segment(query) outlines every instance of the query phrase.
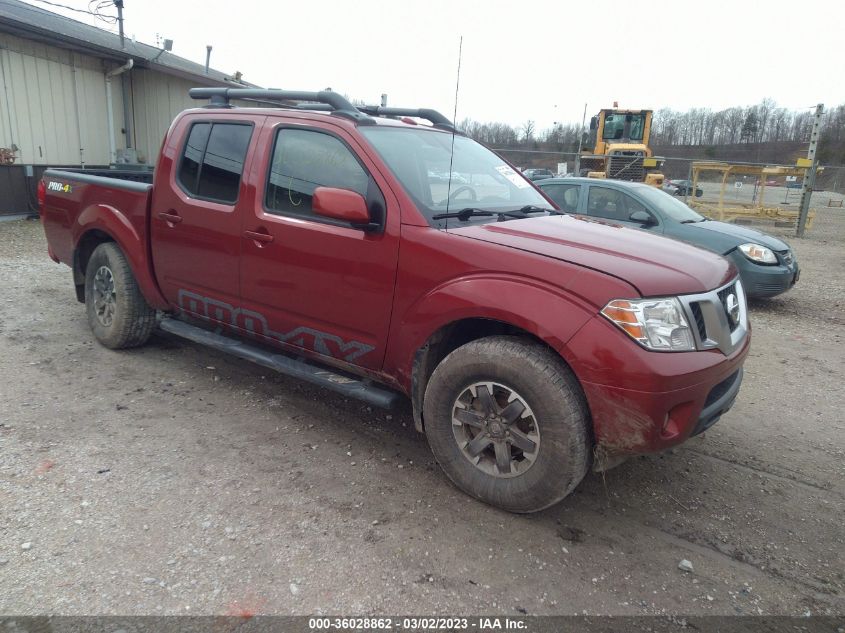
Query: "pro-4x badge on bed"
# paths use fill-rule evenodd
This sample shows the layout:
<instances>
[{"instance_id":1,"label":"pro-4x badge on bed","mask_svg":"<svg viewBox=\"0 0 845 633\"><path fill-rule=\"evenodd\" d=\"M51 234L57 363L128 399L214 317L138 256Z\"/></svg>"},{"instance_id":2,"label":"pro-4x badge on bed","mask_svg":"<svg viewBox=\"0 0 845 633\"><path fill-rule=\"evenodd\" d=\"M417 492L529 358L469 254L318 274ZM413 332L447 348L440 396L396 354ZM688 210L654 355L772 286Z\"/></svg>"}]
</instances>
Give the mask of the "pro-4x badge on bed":
<instances>
[{"instance_id":1,"label":"pro-4x badge on bed","mask_svg":"<svg viewBox=\"0 0 845 633\"><path fill-rule=\"evenodd\" d=\"M55 181L49 181L47 184L47 190L55 192L72 193L72 189L71 185Z\"/></svg>"}]
</instances>

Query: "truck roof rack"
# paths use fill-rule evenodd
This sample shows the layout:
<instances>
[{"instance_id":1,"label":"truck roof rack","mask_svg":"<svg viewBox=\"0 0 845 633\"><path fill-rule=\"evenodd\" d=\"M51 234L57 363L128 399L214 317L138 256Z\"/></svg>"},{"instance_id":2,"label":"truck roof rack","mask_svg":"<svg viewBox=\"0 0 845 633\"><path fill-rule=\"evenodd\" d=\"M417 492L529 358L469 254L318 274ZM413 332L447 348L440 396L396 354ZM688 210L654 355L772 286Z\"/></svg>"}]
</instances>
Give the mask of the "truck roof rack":
<instances>
[{"instance_id":1,"label":"truck roof rack","mask_svg":"<svg viewBox=\"0 0 845 633\"><path fill-rule=\"evenodd\" d=\"M414 109L369 105L355 106L340 94L332 91L309 92L274 89L210 88L191 88L188 94L195 99L210 99L209 107L232 107L229 99L237 99L276 104L280 106L293 109L327 111L340 116L344 116L362 124L372 123L371 116L399 117L403 116L416 117L428 120L436 128L452 131L457 131L453 123L437 110L422 108ZM304 101L310 103L289 103L295 101Z\"/></svg>"},{"instance_id":2,"label":"truck roof rack","mask_svg":"<svg viewBox=\"0 0 845 633\"><path fill-rule=\"evenodd\" d=\"M340 94L332 91L325 91L313 92L272 89L226 88L190 88L189 93L190 97L196 99L210 99L209 107L231 107L229 99L241 99L277 102L284 106L283 102L296 101L308 101L327 105L333 114L346 117L361 123L371 122L370 117L359 110Z\"/></svg>"},{"instance_id":3,"label":"truck roof rack","mask_svg":"<svg viewBox=\"0 0 845 633\"><path fill-rule=\"evenodd\" d=\"M367 106L358 106L360 111L370 115L377 116L399 117L403 116L416 117L428 120L437 128L445 129L449 131L456 131L452 122L446 117L436 110L423 108L415 109L371 105Z\"/></svg>"}]
</instances>

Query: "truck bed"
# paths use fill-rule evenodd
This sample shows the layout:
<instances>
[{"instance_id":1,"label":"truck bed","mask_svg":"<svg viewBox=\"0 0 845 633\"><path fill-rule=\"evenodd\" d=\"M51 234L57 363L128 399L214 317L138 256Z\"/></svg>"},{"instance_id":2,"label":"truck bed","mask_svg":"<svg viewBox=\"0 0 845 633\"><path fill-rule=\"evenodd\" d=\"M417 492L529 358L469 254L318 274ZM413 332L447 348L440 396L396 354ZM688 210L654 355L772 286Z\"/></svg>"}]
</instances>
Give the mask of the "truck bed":
<instances>
[{"instance_id":1,"label":"truck bed","mask_svg":"<svg viewBox=\"0 0 845 633\"><path fill-rule=\"evenodd\" d=\"M153 172L138 172L111 170L100 170L94 173L90 170L78 171L48 169L42 177L46 187L42 218L51 256L54 260L72 266L74 249L85 231L102 230L119 242L125 241L118 235L113 235L115 226L119 226L133 242L132 249L137 251L139 245L148 246L148 215L152 186L151 182L139 182L138 179L150 180Z\"/></svg>"},{"instance_id":2,"label":"truck bed","mask_svg":"<svg viewBox=\"0 0 845 633\"><path fill-rule=\"evenodd\" d=\"M130 181L139 183L150 184L153 182L153 177L154 173L152 169L98 169L64 168L53 170L49 169L44 171L60 171L85 176L99 176L111 179Z\"/></svg>"}]
</instances>

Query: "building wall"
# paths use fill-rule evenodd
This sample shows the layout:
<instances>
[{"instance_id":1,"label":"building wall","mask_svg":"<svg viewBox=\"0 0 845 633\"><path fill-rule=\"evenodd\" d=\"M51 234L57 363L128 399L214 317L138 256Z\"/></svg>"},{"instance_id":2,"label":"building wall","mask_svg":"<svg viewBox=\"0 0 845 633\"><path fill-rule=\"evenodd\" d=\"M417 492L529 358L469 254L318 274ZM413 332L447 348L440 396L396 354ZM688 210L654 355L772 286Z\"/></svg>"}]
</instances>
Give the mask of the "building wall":
<instances>
[{"instance_id":1,"label":"building wall","mask_svg":"<svg viewBox=\"0 0 845 633\"><path fill-rule=\"evenodd\" d=\"M102 166L111 163L106 88L106 72L117 67L116 63L0 32L0 148L18 147L15 164L11 166L0 166L0 214L32 213L37 177L44 166ZM179 78L149 69L134 68L127 73L130 78L130 108L132 119L132 140L140 162L154 165L164 136L175 115L184 109L204 105L189 98L188 90L204 83ZM123 130L123 95L120 76L112 78L112 94L115 147L119 150L127 147ZM32 165L36 168L34 177L25 175L24 165Z\"/></svg>"},{"instance_id":2,"label":"building wall","mask_svg":"<svg viewBox=\"0 0 845 633\"><path fill-rule=\"evenodd\" d=\"M0 147L19 146L16 164L48 165L109 164L108 119L106 105L105 62L99 59L6 34L0 33L0 139ZM122 135L122 96L118 79L112 85L116 146L124 147Z\"/></svg>"},{"instance_id":3,"label":"building wall","mask_svg":"<svg viewBox=\"0 0 845 633\"><path fill-rule=\"evenodd\" d=\"M49 165L101 165L110 163L105 72L118 66L114 63L6 34L0 32L0 147L18 146L16 164ZM203 85L202 81L190 81L149 69L135 68L129 71L132 124L132 140L140 161L151 164L155 162L164 135L176 114L185 109L203 105L188 97L189 88ZM118 150L126 147L123 125L123 100L120 76L112 78L112 91L115 144Z\"/></svg>"},{"instance_id":4,"label":"building wall","mask_svg":"<svg viewBox=\"0 0 845 633\"><path fill-rule=\"evenodd\" d=\"M188 89L201 86L201 83L182 79L147 69L132 69L131 74L133 116L134 124L133 137L140 161L152 164L156 161L164 136L176 114L186 109L198 107L205 104L189 98Z\"/></svg>"}]
</instances>

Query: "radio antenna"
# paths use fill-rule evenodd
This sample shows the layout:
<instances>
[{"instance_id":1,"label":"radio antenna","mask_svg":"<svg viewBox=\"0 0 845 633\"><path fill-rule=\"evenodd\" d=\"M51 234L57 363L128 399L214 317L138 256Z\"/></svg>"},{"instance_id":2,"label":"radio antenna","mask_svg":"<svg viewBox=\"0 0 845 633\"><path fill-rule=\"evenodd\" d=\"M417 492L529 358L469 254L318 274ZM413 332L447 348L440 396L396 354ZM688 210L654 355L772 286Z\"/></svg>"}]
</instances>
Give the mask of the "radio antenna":
<instances>
[{"instance_id":1,"label":"radio antenna","mask_svg":"<svg viewBox=\"0 0 845 633\"><path fill-rule=\"evenodd\" d=\"M457 71L455 95L453 118L451 146L450 153L449 173L447 189L446 212L448 215L451 199L451 188L453 173L453 167L454 149L457 121L457 114L458 100L462 54L462 34L459 40L459 47ZM446 230L448 230L448 218L446 218Z\"/></svg>"}]
</instances>

